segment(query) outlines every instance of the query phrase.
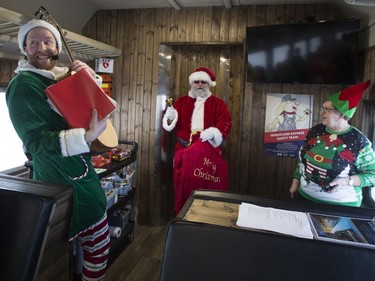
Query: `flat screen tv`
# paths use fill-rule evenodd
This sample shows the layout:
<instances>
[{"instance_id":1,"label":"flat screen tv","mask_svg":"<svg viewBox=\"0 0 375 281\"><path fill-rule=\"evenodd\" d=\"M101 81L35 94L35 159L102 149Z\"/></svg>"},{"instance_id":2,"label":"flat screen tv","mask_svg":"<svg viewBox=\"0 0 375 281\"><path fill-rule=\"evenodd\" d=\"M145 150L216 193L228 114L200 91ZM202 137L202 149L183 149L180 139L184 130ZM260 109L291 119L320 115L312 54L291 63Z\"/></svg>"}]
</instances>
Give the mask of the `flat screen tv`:
<instances>
[{"instance_id":1,"label":"flat screen tv","mask_svg":"<svg viewBox=\"0 0 375 281\"><path fill-rule=\"evenodd\" d=\"M325 21L293 24L271 25L247 27L246 34L247 56L247 79L249 82L272 83L301 83L324 84L353 84L356 82L357 64L357 46L359 27L359 19L346 19L348 20Z\"/></svg>"}]
</instances>

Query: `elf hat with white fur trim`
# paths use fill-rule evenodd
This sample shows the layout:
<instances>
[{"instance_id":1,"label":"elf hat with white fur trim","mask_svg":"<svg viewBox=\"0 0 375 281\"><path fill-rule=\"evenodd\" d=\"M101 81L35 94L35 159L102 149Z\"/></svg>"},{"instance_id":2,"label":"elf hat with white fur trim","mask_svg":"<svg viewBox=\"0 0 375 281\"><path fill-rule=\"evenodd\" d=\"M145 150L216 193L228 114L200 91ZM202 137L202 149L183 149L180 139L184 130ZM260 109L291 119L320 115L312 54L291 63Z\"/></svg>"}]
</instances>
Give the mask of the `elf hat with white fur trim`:
<instances>
[{"instance_id":1,"label":"elf hat with white fur trim","mask_svg":"<svg viewBox=\"0 0 375 281\"><path fill-rule=\"evenodd\" d=\"M52 33L56 40L59 55L61 53L62 49L62 43L60 34L56 28L54 26L47 22L43 20L39 20L33 19L28 22L20 27L18 35L18 44L22 54L27 55L24 49L24 48L26 37L30 30L37 27L44 28L48 30Z\"/></svg>"},{"instance_id":2,"label":"elf hat with white fur trim","mask_svg":"<svg viewBox=\"0 0 375 281\"><path fill-rule=\"evenodd\" d=\"M204 67L199 67L201 68L197 68L189 77L189 83L191 86L194 82L195 81L205 81L212 87L216 86L216 75L210 70L209 69Z\"/></svg>"}]
</instances>

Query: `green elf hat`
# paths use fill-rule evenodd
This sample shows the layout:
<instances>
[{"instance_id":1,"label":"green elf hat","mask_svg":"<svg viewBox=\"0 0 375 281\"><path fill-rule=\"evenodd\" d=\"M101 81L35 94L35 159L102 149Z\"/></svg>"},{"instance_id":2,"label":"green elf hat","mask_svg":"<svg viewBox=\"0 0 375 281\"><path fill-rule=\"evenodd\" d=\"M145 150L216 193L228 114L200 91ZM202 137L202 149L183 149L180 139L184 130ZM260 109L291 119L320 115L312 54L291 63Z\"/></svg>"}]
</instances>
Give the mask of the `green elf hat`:
<instances>
[{"instance_id":1,"label":"green elf hat","mask_svg":"<svg viewBox=\"0 0 375 281\"><path fill-rule=\"evenodd\" d=\"M370 79L368 81L351 86L349 88L345 89L340 92L331 95L327 98L337 110L348 117L352 118L355 112L363 93L368 87L370 84Z\"/></svg>"}]
</instances>

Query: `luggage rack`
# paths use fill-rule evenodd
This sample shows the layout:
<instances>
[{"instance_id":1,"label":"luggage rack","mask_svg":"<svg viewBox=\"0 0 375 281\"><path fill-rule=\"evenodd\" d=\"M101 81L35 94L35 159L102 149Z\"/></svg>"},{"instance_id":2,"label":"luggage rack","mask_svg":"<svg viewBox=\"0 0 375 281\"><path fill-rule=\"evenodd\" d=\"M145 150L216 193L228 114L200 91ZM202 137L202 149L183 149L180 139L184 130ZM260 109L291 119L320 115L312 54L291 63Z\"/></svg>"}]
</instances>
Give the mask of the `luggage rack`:
<instances>
[{"instance_id":1,"label":"luggage rack","mask_svg":"<svg viewBox=\"0 0 375 281\"><path fill-rule=\"evenodd\" d=\"M22 58L18 45L17 37L20 26L21 26L33 18L31 18L7 9L0 7L0 58L14 59L17 60ZM114 58L122 55L122 50L92 39L64 29L65 36L68 44L73 53L76 58L86 62L92 61L97 58L105 57L108 58ZM60 55L59 62L69 63L69 59L65 52Z\"/></svg>"}]
</instances>

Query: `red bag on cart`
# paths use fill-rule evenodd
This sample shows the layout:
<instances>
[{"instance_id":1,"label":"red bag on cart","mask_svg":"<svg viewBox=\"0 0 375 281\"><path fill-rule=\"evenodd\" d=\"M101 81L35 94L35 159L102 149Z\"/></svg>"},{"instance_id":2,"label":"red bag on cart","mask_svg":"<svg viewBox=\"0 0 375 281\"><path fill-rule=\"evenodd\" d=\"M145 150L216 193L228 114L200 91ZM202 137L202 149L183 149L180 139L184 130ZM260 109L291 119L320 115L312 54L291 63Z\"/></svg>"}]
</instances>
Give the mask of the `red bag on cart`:
<instances>
[{"instance_id":1,"label":"red bag on cart","mask_svg":"<svg viewBox=\"0 0 375 281\"><path fill-rule=\"evenodd\" d=\"M219 190L228 191L228 163L220 153L207 141L203 142L199 139L190 146L188 148L177 151L174 156L174 187L175 209L177 215L194 190L201 189Z\"/></svg>"}]
</instances>

